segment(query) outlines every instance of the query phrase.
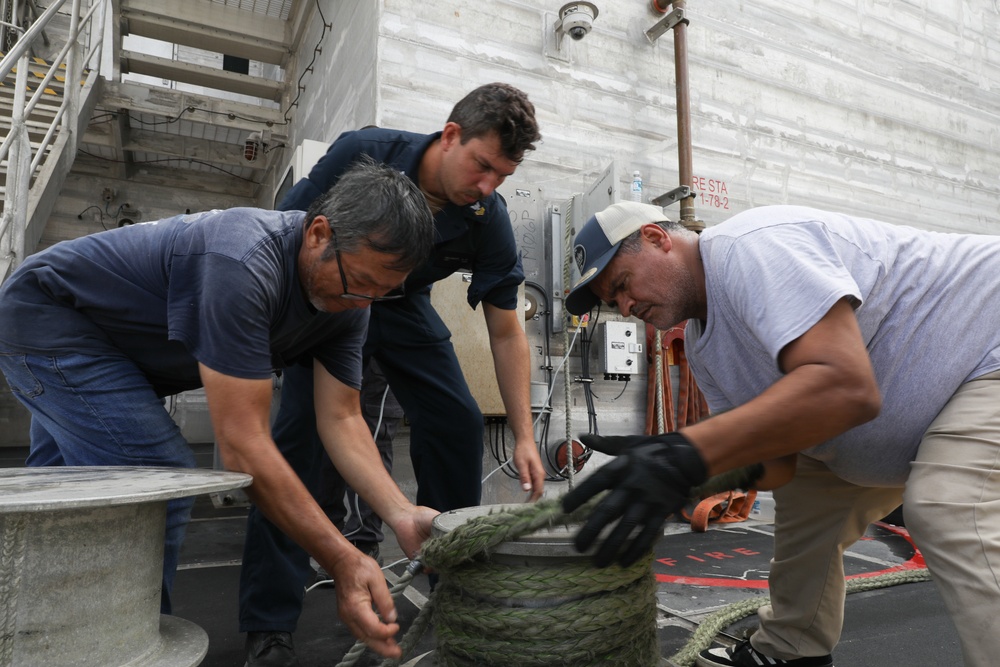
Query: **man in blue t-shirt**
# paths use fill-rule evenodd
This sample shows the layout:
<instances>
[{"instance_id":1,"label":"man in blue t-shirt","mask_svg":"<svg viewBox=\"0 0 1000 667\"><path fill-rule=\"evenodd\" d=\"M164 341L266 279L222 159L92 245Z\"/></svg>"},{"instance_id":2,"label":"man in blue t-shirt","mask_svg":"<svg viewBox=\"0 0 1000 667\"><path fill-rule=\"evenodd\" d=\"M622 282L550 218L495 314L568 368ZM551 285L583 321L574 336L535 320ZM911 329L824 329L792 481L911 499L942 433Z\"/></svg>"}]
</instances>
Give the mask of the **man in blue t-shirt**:
<instances>
[{"instance_id":1,"label":"man in blue t-shirt","mask_svg":"<svg viewBox=\"0 0 1000 667\"><path fill-rule=\"evenodd\" d=\"M431 216L421 192L398 171L369 161L357 164L305 213L242 208L178 216L65 241L27 258L0 289L0 366L13 392L32 414L29 466L196 466L193 453L163 405L162 397L204 386L222 460L228 469L253 475L248 494L257 507L338 578L338 612L352 633L384 656L399 656L393 605L377 563L357 550L337 531L277 449L269 433L272 371L308 362L314 368L318 436L341 471L391 526L405 552L413 557L429 534L433 509L411 505L384 470L360 411L361 349L367 330L368 306L401 286L409 272L427 258L434 237ZM170 591L193 499L168 503L161 608L170 613Z\"/></svg>"},{"instance_id":2,"label":"man in blue t-shirt","mask_svg":"<svg viewBox=\"0 0 1000 667\"><path fill-rule=\"evenodd\" d=\"M417 482L417 502L444 511L479 504L481 493L484 421L466 383L450 340L451 333L430 303L430 285L458 271L471 272L467 303L474 308L482 304L500 391L515 440L513 461L524 490L535 500L542 494L545 475L534 436L529 395L529 351L517 295L524 278L506 204L496 190L540 138L532 104L523 92L507 84L493 83L476 88L455 105L442 131L427 135L376 127L341 134L306 178L296 183L278 207L284 210L306 207L360 157L367 156L401 171L421 189L433 213L436 232L431 258L407 277L403 298L373 305L364 356L374 359L410 422L410 455ZM303 584L311 573L307 558L258 515L250 516L241 580L240 628L248 634L248 666L297 665L290 641L302 608ZM296 369L283 379L281 408L274 424L274 439L293 465L315 446L312 406L295 398L312 390L308 370ZM349 527L356 540L377 540L377 516L369 516L362 506L359 513L367 525ZM338 486L330 502L343 504L343 489Z\"/></svg>"},{"instance_id":3,"label":"man in blue t-shirt","mask_svg":"<svg viewBox=\"0 0 1000 667\"><path fill-rule=\"evenodd\" d=\"M698 667L829 666L845 620L844 551L865 534L867 526L903 504L907 528L923 555L960 637L966 667L992 667L1000 651L1000 453L1000 236L937 233L799 206L770 206L748 210L698 235L664 219L660 208L623 201L593 216L577 234L574 251L582 275L565 302L569 313L584 314L600 301L664 330L686 320L686 353L714 416L676 432L651 436L583 437L594 449L620 455L568 493L563 504L567 512L609 488L576 538L582 550L596 541L602 527L622 518L595 553L600 566L616 560L625 564L647 553L668 515L678 511L707 476L740 469L741 483L775 491L774 556L769 576L770 602L759 610L760 629L733 647L706 649L697 658Z\"/></svg>"}]
</instances>

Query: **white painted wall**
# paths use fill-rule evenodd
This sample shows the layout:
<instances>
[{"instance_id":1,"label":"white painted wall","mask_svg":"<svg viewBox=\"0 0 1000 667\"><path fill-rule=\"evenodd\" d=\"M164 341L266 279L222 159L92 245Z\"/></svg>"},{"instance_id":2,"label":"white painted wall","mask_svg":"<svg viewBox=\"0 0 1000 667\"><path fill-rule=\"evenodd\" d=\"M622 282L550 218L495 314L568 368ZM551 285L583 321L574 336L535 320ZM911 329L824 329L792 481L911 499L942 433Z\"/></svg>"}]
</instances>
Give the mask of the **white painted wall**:
<instances>
[{"instance_id":1,"label":"white painted wall","mask_svg":"<svg viewBox=\"0 0 1000 667\"><path fill-rule=\"evenodd\" d=\"M305 33L297 51L294 77L303 88L296 107L292 109L293 121L290 130L290 142L294 147L304 139L332 142L340 132L375 123L378 92L377 79L379 67L377 30L378 8L375 2L340 2L326 0L321 3L322 19L318 11L313 11L309 28ZM324 35L322 18L332 26ZM303 73L312 61L312 71Z\"/></svg>"},{"instance_id":2,"label":"white painted wall","mask_svg":"<svg viewBox=\"0 0 1000 667\"><path fill-rule=\"evenodd\" d=\"M695 210L710 225L748 207L776 203L798 203L848 211L934 229L986 232L999 229L1000 25L997 2L983 0L905 1L839 0L734 2L730 0L702 0L690 3L688 29L694 168L702 193ZM524 88L538 108L544 141L519 172L556 200L582 190L611 157L619 161L622 184L634 168L642 171L648 194L659 194L677 185L673 38L669 33L651 45L643 34L657 19L645 1L596 2L601 10L590 35L580 42L565 41L561 58L546 54L546 30L560 4L514 0L413 2L381 0L380 37L379 116L381 124L426 131L439 128L451 104L472 87L496 79Z\"/></svg>"}]
</instances>

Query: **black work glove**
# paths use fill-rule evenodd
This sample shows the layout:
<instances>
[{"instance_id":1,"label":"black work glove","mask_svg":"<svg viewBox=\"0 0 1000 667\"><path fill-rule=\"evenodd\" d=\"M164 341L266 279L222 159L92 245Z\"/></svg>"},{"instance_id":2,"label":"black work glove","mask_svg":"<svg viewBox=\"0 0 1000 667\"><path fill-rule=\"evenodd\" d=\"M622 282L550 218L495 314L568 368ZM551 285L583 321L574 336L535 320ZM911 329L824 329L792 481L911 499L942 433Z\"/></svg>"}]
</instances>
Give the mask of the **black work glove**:
<instances>
[{"instance_id":1,"label":"black work glove","mask_svg":"<svg viewBox=\"0 0 1000 667\"><path fill-rule=\"evenodd\" d=\"M617 559L621 566L631 565L647 552L661 532L664 521L668 516L681 510L690 498L692 488L705 482L708 473L698 450L679 432L650 436L581 436L581 442L594 450L618 456L564 496L562 503L564 512L571 512L605 489L612 490L597 506L575 538L575 547L582 552L588 550L602 530L620 517L620 521L595 554L594 561L598 567L605 567ZM625 543L637 527L641 530L626 546Z\"/></svg>"}]
</instances>

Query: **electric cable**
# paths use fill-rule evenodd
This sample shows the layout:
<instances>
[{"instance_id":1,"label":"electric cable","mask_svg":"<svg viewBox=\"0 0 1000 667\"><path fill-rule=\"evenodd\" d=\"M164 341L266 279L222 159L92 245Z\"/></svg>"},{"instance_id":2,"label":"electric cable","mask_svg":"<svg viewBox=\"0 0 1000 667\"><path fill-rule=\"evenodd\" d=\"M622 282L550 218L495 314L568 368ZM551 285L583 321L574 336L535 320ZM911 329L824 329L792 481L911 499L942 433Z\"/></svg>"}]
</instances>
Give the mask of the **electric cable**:
<instances>
[{"instance_id":1,"label":"electric cable","mask_svg":"<svg viewBox=\"0 0 1000 667\"><path fill-rule=\"evenodd\" d=\"M482 484L497 471L502 470L509 477L513 479L519 479L519 476L510 464L513 460L513 456L507 454L505 422L501 419L488 421L487 426L487 437L491 454L499 466L488 474L481 482Z\"/></svg>"},{"instance_id":2,"label":"electric cable","mask_svg":"<svg viewBox=\"0 0 1000 667\"><path fill-rule=\"evenodd\" d=\"M581 343L581 375L578 380L583 386L584 394L588 415L588 434L599 435L599 430L592 386L593 379L590 372L590 352L596 324L599 319L601 310L600 302L597 307L597 313L591 320L595 325L590 331L589 335L584 333Z\"/></svg>"},{"instance_id":3,"label":"electric cable","mask_svg":"<svg viewBox=\"0 0 1000 667\"><path fill-rule=\"evenodd\" d=\"M315 0L316 7L321 19L322 29L321 34L314 48L312 59L300 75L296 83L297 93L294 99L290 102L288 108L282 113L287 125L290 122L289 113L293 107L297 106L298 101L305 89L301 84L303 79L307 73L311 73L318 54L322 52L321 45L328 30L332 30L332 24L327 23L321 7L319 0Z\"/></svg>"},{"instance_id":4,"label":"electric cable","mask_svg":"<svg viewBox=\"0 0 1000 667\"><path fill-rule=\"evenodd\" d=\"M344 537L348 539L357 534L363 527L361 520L360 498L355 492L349 508L352 513L359 517L357 529L349 533L343 533ZM385 405L390 388L387 382L380 403L379 413L376 425L372 432L373 442L377 439L380 431L383 419ZM345 517L344 522L345 527L349 517Z\"/></svg>"},{"instance_id":5,"label":"electric cable","mask_svg":"<svg viewBox=\"0 0 1000 667\"><path fill-rule=\"evenodd\" d=\"M126 204L123 203L114 214L111 214L109 210L110 201L106 201L104 210L116 223L119 217Z\"/></svg>"},{"instance_id":6,"label":"electric cable","mask_svg":"<svg viewBox=\"0 0 1000 667\"><path fill-rule=\"evenodd\" d=\"M554 384L553 369L551 363L551 319L552 315L551 304L546 290L538 283L526 280L525 285L532 288L541 295L542 307L541 315L543 323L543 347L542 354L546 364L542 367L545 373L546 397L539 409L539 414L533 424L533 429L541 422L541 431L537 440L540 455L545 452L548 440L552 409L550 401L553 392ZM562 481L563 478L546 472L546 481Z\"/></svg>"},{"instance_id":7,"label":"electric cable","mask_svg":"<svg viewBox=\"0 0 1000 667\"><path fill-rule=\"evenodd\" d=\"M541 454L545 454L545 445L548 440L550 421L552 410L550 401L554 387L554 377L551 359L550 339L551 335L551 311L548 296L543 286L534 281L526 280L524 284L538 293L542 302L542 308L539 313L543 323L543 343L542 356L546 363L542 368L546 375L546 397L532 425L533 429L538 429L541 423L541 430L536 440ZM503 430L502 438L504 442L499 442L500 438L495 429L490 429L488 436L491 454L499 465L482 479L483 484L498 471L502 469L509 478L518 479L518 474L510 467L514 457L508 454L505 442L506 431ZM565 478L546 473L546 481L561 481ZM498 428L503 429L502 423Z\"/></svg>"},{"instance_id":8,"label":"electric cable","mask_svg":"<svg viewBox=\"0 0 1000 667\"><path fill-rule=\"evenodd\" d=\"M92 209L96 209L98 212L100 217L99 219L102 227L106 232L110 229L104 224L104 212L99 206L95 205L90 205L81 211L77 214L77 218L83 220L83 214Z\"/></svg>"},{"instance_id":9,"label":"electric cable","mask_svg":"<svg viewBox=\"0 0 1000 667\"><path fill-rule=\"evenodd\" d=\"M503 469L511 463L514 457L511 457L506 460L502 462L499 466L495 468L490 472L481 480L481 484L483 484L491 477L497 472Z\"/></svg>"},{"instance_id":10,"label":"electric cable","mask_svg":"<svg viewBox=\"0 0 1000 667\"><path fill-rule=\"evenodd\" d=\"M571 386L568 372L564 376L564 396L565 442L567 446L567 454L566 477L570 489L574 489L575 479L575 472L574 451L572 435ZM563 239L562 284L566 291L572 283L572 264L571 259L574 255L573 249L572 224L563 224ZM563 325L563 341L567 360L570 351L573 346L569 341L568 330L568 321ZM573 199L570 199L563 222L571 221L574 214ZM586 317L580 320L576 333L579 333L580 326L585 326L587 321ZM562 305L565 310L565 297Z\"/></svg>"},{"instance_id":11,"label":"electric cable","mask_svg":"<svg viewBox=\"0 0 1000 667\"><path fill-rule=\"evenodd\" d=\"M630 376L626 375L624 382L624 386L617 396L608 402L613 402L618 400L625 392L627 388L630 381ZM593 392L594 397L598 400L604 400L595 392Z\"/></svg>"},{"instance_id":12,"label":"electric cable","mask_svg":"<svg viewBox=\"0 0 1000 667\"><path fill-rule=\"evenodd\" d=\"M555 380L568 360L579 333L579 328L570 342L568 347L559 364L553 372L553 381L551 389L545 400L545 405L548 405L555 388ZM483 478L483 482L500 469L496 468ZM557 477L548 481L560 481ZM540 414L535 423L543 416Z\"/></svg>"},{"instance_id":13,"label":"electric cable","mask_svg":"<svg viewBox=\"0 0 1000 667\"><path fill-rule=\"evenodd\" d=\"M203 165L244 181L257 184L253 179L243 177L225 169L206 161L189 158L165 158L150 160L136 160L128 161L109 158L86 151L78 148L78 152L107 162L136 165L141 164L153 164L163 162L174 162L178 161L185 162L189 164L198 164Z\"/></svg>"},{"instance_id":14,"label":"electric cable","mask_svg":"<svg viewBox=\"0 0 1000 667\"><path fill-rule=\"evenodd\" d=\"M323 586L335 586L335 580L332 578L318 581L305 588L305 593L308 593L317 588ZM392 568L397 566L405 562L410 562L410 559L406 558L402 558L379 568L383 571L388 571Z\"/></svg>"}]
</instances>

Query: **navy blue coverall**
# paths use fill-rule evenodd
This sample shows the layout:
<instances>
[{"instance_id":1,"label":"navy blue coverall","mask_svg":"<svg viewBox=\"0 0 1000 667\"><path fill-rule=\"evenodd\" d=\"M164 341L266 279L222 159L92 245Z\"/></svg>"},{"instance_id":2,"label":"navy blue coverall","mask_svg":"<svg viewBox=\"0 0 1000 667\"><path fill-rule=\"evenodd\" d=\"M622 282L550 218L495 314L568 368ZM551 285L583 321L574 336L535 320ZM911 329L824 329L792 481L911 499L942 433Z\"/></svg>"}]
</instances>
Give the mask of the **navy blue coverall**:
<instances>
[{"instance_id":1,"label":"navy blue coverall","mask_svg":"<svg viewBox=\"0 0 1000 667\"><path fill-rule=\"evenodd\" d=\"M435 215L436 243L431 259L406 279L406 298L372 304L364 356L376 359L410 423L410 455L418 485L416 503L444 511L480 504L484 427L482 415L469 391L450 340L450 332L430 303L430 285L459 270L472 273L467 299L473 309L482 301L508 311L518 306L517 290L524 277L505 200L496 192L468 207L448 203ZM255 507L250 507L240 585L240 631L294 631L301 611L305 584L313 574L306 553L265 518ZM441 133L427 135L377 128L342 133L307 176L291 189L279 206L280 210L305 209L363 154L399 169L418 185L418 169L423 154ZM281 405L271 432L277 445L304 482L316 495L322 451L316 428L311 369L299 366L285 370Z\"/></svg>"}]
</instances>

